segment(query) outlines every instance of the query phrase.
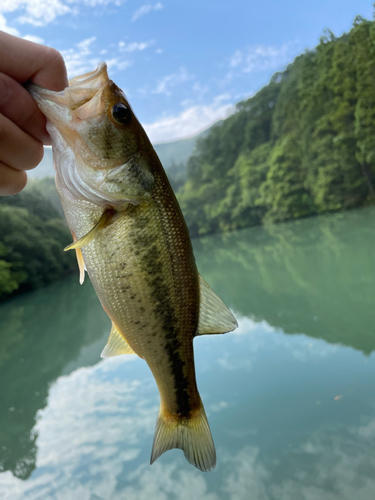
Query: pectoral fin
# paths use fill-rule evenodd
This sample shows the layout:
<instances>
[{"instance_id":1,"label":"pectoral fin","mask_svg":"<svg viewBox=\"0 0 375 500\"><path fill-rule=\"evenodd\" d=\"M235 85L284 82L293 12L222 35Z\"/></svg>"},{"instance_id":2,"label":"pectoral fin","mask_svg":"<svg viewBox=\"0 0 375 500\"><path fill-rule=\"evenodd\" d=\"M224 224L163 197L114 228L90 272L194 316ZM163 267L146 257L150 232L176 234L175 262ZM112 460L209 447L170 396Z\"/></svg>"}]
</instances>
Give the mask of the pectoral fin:
<instances>
[{"instance_id":1,"label":"pectoral fin","mask_svg":"<svg viewBox=\"0 0 375 500\"><path fill-rule=\"evenodd\" d=\"M233 330L237 328L238 324L233 314L226 306L200 275L199 274L200 296L200 310L198 327L196 335L212 334L225 333Z\"/></svg>"},{"instance_id":2,"label":"pectoral fin","mask_svg":"<svg viewBox=\"0 0 375 500\"><path fill-rule=\"evenodd\" d=\"M84 281L85 277L85 266L83 258L81 249L76 248L76 255L79 268L80 275L79 279L79 283L82 285Z\"/></svg>"},{"instance_id":3,"label":"pectoral fin","mask_svg":"<svg viewBox=\"0 0 375 500\"><path fill-rule=\"evenodd\" d=\"M85 266L81 249L77 248L75 250L80 274L79 279L79 284L83 284L85 277ZM72 234L74 242L78 241L77 240L77 239L73 231L72 230Z\"/></svg>"},{"instance_id":4,"label":"pectoral fin","mask_svg":"<svg viewBox=\"0 0 375 500\"><path fill-rule=\"evenodd\" d=\"M96 225L85 235L65 248L64 251L67 251L73 249L79 249L85 246L91 242L95 237L99 230L106 226L110 221L114 215L115 211L111 209L106 209L103 213L100 219Z\"/></svg>"},{"instance_id":5,"label":"pectoral fin","mask_svg":"<svg viewBox=\"0 0 375 500\"><path fill-rule=\"evenodd\" d=\"M106 358L124 354L136 354L127 343L120 331L117 328L112 321L112 326L107 344L106 345L101 354L101 358Z\"/></svg>"}]
</instances>

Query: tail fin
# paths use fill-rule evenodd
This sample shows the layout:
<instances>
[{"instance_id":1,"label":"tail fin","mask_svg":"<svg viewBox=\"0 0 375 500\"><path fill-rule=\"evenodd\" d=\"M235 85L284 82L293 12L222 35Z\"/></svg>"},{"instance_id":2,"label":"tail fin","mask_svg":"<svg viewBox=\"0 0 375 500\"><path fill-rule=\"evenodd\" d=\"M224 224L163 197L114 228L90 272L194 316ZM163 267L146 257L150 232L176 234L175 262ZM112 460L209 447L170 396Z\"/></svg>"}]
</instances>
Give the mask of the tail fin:
<instances>
[{"instance_id":1,"label":"tail fin","mask_svg":"<svg viewBox=\"0 0 375 500\"><path fill-rule=\"evenodd\" d=\"M183 450L186 459L193 465L202 471L208 471L214 468L216 464L216 451L203 405L202 405L195 415L187 419L170 418L165 412L159 411L156 427L151 458L151 464L165 452L171 449L178 448Z\"/></svg>"}]
</instances>

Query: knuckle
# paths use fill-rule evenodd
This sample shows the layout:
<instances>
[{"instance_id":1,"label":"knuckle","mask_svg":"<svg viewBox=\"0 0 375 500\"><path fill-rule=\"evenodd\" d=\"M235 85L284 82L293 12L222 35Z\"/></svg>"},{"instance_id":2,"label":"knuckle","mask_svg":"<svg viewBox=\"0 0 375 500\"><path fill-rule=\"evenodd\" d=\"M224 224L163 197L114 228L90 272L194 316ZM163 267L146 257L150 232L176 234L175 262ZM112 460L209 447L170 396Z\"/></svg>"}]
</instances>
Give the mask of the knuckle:
<instances>
[{"instance_id":1,"label":"knuckle","mask_svg":"<svg viewBox=\"0 0 375 500\"><path fill-rule=\"evenodd\" d=\"M30 110L26 110L28 111L19 119L18 124L21 128L26 129L31 128L33 125L37 120L40 113L40 112L36 106L33 106Z\"/></svg>"},{"instance_id":2,"label":"knuckle","mask_svg":"<svg viewBox=\"0 0 375 500\"><path fill-rule=\"evenodd\" d=\"M13 175L4 182L0 184L0 195L4 196L13 195L18 193L23 190L26 185L27 181L27 174L24 172L20 172L16 171Z\"/></svg>"},{"instance_id":3,"label":"knuckle","mask_svg":"<svg viewBox=\"0 0 375 500\"><path fill-rule=\"evenodd\" d=\"M14 192L10 194L14 194L18 193L24 189L27 183L27 174L24 172L19 172L19 175L16 176L16 180L12 185L11 187L14 189Z\"/></svg>"},{"instance_id":4,"label":"knuckle","mask_svg":"<svg viewBox=\"0 0 375 500\"><path fill-rule=\"evenodd\" d=\"M30 148L26 166L25 167L26 170L34 168L42 161L44 154L44 150L43 146L40 142L35 140L35 141L32 148Z\"/></svg>"},{"instance_id":5,"label":"knuckle","mask_svg":"<svg viewBox=\"0 0 375 500\"><path fill-rule=\"evenodd\" d=\"M53 48L49 47L44 47L44 63L41 68L40 71L43 76L43 82L42 86L57 91L62 90L68 85L67 74L65 63L63 57L60 52Z\"/></svg>"},{"instance_id":6,"label":"knuckle","mask_svg":"<svg viewBox=\"0 0 375 500\"><path fill-rule=\"evenodd\" d=\"M50 65L54 67L54 69L65 71L65 63L62 54L57 50L51 47L46 47L46 56L48 60Z\"/></svg>"},{"instance_id":7,"label":"knuckle","mask_svg":"<svg viewBox=\"0 0 375 500\"><path fill-rule=\"evenodd\" d=\"M20 129L18 127L10 126L11 122L0 113L0 153L1 161L9 162L16 168L20 170L28 170L34 168L42 161L44 154L44 150L42 142L41 142Z\"/></svg>"}]
</instances>

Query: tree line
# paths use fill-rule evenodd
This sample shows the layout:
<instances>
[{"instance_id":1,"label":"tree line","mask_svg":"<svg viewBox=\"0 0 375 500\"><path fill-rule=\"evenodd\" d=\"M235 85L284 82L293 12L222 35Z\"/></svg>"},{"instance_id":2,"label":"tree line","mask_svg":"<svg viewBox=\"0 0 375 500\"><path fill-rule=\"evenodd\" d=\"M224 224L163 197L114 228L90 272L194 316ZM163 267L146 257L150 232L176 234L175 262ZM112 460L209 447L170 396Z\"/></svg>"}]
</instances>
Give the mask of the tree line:
<instances>
[{"instance_id":1,"label":"tree line","mask_svg":"<svg viewBox=\"0 0 375 500\"><path fill-rule=\"evenodd\" d=\"M361 206L374 203L375 183L375 23L357 16L350 32L338 38L330 31L325 32L316 48L300 55L282 72L276 73L268 84L252 97L237 104L234 114L212 128L207 136L199 140L195 151L188 161L186 183L178 190L178 197L192 236L196 236L272 222L276 222Z\"/></svg>"},{"instance_id":2,"label":"tree line","mask_svg":"<svg viewBox=\"0 0 375 500\"><path fill-rule=\"evenodd\" d=\"M176 165L170 174L192 237L267 223L299 218L372 204L375 199L375 23L357 16L350 32L338 38L331 32L326 32L315 49L301 54L282 72L276 73L267 85L252 97L237 104L235 113L215 126L199 140L195 151L188 161L185 179ZM62 249L71 242L71 235L62 216L61 209L52 179L31 182L22 193L11 197L0 197L0 300L21 292L36 289L57 279L77 268L74 252L63 253Z\"/></svg>"},{"instance_id":3,"label":"tree line","mask_svg":"<svg viewBox=\"0 0 375 500\"><path fill-rule=\"evenodd\" d=\"M26 189L16 196L0 197L0 301L14 294L36 289L54 281L77 268L74 252L63 252L63 248L71 242L71 235L66 223L59 212L45 196L50 190L57 198L57 193L53 185L53 179L31 182Z\"/></svg>"}]
</instances>

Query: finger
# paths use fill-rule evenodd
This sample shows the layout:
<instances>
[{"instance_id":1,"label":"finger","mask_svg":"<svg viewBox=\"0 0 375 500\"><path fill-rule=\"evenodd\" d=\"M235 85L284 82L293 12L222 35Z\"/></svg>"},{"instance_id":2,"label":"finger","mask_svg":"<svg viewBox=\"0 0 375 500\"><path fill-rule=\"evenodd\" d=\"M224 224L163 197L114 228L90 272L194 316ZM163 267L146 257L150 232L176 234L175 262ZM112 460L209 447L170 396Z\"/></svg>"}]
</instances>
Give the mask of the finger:
<instances>
[{"instance_id":1,"label":"finger","mask_svg":"<svg viewBox=\"0 0 375 500\"><path fill-rule=\"evenodd\" d=\"M0 73L0 112L25 132L41 142L45 144L50 144L50 139L45 127L46 121L44 116L39 109L31 96L24 87L8 76L4 74Z\"/></svg>"},{"instance_id":2,"label":"finger","mask_svg":"<svg viewBox=\"0 0 375 500\"><path fill-rule=\"evenodd\" d=\"M67 75L65 65L63 58L59 52L52 48L12 36L4 32L0 32L0 71L8 75L20 83L24 83L29 80L38 85L48 89L58 91L62 90L68 86Z\"/></svg>"},{"instance_id":3,"label":"finger","mask_svg":"<svg viewBox=\"0 0 375 500\"><path fill-rule=\"evenodd\" d=\"M16 170L0 162L0 196L6 196L15 194L21 191L25 186L27 182L27 176L26 172Z\"/></svg>"},{"instance_id":4,"label":"finger","mask_svg":"<svg viewBox=\"0 0 375 500\"><path fill-rule=\"evenodd\" d=\"M10 120L6 117L0 114L0 161L8 166L17 170L28 170L37 166L43 158L43 147L42 143L22 130Z\"/></svg>"}]
</instances>

